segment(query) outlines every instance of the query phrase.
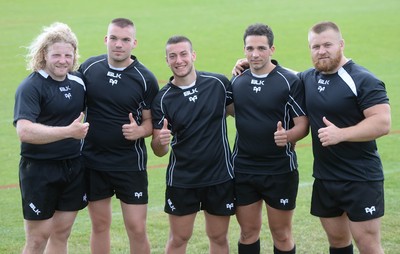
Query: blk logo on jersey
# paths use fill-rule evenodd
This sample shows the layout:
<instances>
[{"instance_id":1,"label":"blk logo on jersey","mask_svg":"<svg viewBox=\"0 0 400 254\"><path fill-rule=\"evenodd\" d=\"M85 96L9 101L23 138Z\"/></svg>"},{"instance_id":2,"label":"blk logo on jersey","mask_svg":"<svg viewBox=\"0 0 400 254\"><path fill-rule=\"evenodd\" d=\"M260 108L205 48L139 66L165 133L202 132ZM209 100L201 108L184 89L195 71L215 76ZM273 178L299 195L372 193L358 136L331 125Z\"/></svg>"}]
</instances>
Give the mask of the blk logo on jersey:
<instances>
[{"instance_id":1,"label":"blk logo on jersey","mask_svg":"<svg viewBox=\"0 0 400 254\"><path fill-rule=\"evenodd\" d=\"M327 80L319 79L318 82L318 84L320 84L317 89L318 89L318 90L320 93L324 91L325 91L325 86L329 85L330 81L331 80Z\"/></svg>"},{"instance_id":2,"label":"blk logo on jersey","mask_svg":"<svg viewBox=\"0 0 400 254\"><path fill-rule=\"evenodd\" d=\"M365 210L366 213L370 213L372 216L373 212L375 212L376 211L375 206L370 206L372 207L366 207Z\"/></svg>"},{"instance_id":3,"label":"blk logo on jersey","mask_svg":"<svg viewBox=\"0 0 400 254\"><path fill-rule=\"evenodd\" d=\"M261 86L264 86L264 80L260 80L252 79L251 82L252 85L256 85L253 87L253 91L256 93L260 92L261 90Z\"/></svg>"},{"instance_id":4,"label":"blk logo on jersey","mask_svg":"<svg viewBox=\"0 0 400 254\"><path fill-rule=\"evenodd\" d=\"M68 91L72 91L71 90L70 86L66 86L64 87L59 87L59 90L63 93L64 93L65 98L70 99L72 98L72 94Z\"/></svg>"},{"instance_id":5,"label":"blk logo on jersey","mask_svg":"<svg viewBox=\"0 0 400 254\"><path fill-rule=\"evenodd\" d=\"M33 203L30 203L29 206L33 211L34 212L38 215L42 212L37 208L36 207Z\"/></svg>"},{"instance_id":6,"label":"blk logo on jersey","mask_svg":"<svg viewBox=\"0 0 400 254\"><path fill-rule=\"evenodd\" d=\"M189 97L189 101L191 102L195 102L198 98L196 94L198 93L198 92L197 88L194 88L189 91L182 92L184 93L182 94L186 97Z\"/></svg>"},{"instance_id":7,"label":"blk logo on jersey","mask_svg":"<svg viewBox=\"0 0 400 254\"><path fill-rule=\"evenodd\" d=\"M135 198L136 198L140 199L143 195L143 193L141 192L135 192L134 194Z\"/></svg>"},{"instance_id":8,"label":"blk logo on jersey","mask_svg":"<svg viewBox=\"0 0 400 254\"><path fill-rule=\"evenodd\" d=\"M284 205L284 207L287 203L288 205L289 200L287 199L280 199L280 203Z\"/></svg>"},{"instance_id":9,"label":"blk logo on jersey","mask_svg":"<svg viewBox=\"0 0 400 254\"><path fill-rule=\"evenodd\" d=\"M121 74L120 73L116 73L109 71L108 70L107 75L109 78L110 76L109 82L112 86L116 85L118 82L118 80L122 78Z\"/></svg>"},{"instance_id":10,"label":"blk logo on jersey","mask_svg":"<svg viewBox=\"0 0 400 254\"><path fill-rule=\"evenodd\" d=\"M318 80L318 84L327 85L329 85L330 80L326 80L320 79Z\"/></svg>"},{"instance_id":11,"label":"blk logo on jersey","mask_svg":"<svg viewBox=\"0 0 400 254\"><path fill-rule=\"evenodd\" d=\"M252 79L251 82L252 85L258 85L258 86L262 85L263 87L264 83L264 80L258 80Z\"/></svg>"}]
</instances>

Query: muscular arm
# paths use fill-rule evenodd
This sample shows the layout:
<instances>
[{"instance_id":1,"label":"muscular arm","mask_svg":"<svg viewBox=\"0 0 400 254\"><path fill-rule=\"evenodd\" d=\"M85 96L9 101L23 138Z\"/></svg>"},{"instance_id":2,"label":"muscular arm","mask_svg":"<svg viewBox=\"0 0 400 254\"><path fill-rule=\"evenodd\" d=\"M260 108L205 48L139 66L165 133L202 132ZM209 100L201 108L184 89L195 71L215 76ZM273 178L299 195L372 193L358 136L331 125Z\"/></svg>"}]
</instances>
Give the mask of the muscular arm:
<instances>
[{"instance_id":1,"label":"muscular arm","mask_svg":"<svg viewBox=\"0 0 400 254\"><path fill-rule=\"evenodd\" d=\"M25 119L21 119L17 121L16 126L17 135L18 135L21 142L35 144L46 144L69 138L79 139L83 139L86 135L89 127L89 123L82 123L81 121L83 118L83 112L77 119L75 119L69 126L49 126L37 123L34 123L30 121Z\"/></svg>"},{"instance_id":2,"label":"muscular arm","mask_svg":"<svg viewBox=\"0 0 400 254\"><path fill-rule=\"evenodd\" d=\"M290 129L287 131L288 141L289 142L293 144L294 144L301 139L307 136L309 132L309 122L307 117L305 116L299 116L301 117L297 117L293 118L294 126Z\"/></svg>"},{"instance_id":3,"label":"muscular arm","mask_svg":"<svg viewBox=\"0 0 400 254\"><path fill-rule=\"evenodd\" d=\"M373 140L378 138L389 133L391 124L391 117L390 108L389 104L378 104L367 109L363 111L365 119L353 126L348 127L344 128L338 128L335 124L330 122L329 119L324 118L323 120L326 125L326 127L318 129L318 136L323 146L335 145L341 142L361 142Z\"/></svg>"}]
</instances>

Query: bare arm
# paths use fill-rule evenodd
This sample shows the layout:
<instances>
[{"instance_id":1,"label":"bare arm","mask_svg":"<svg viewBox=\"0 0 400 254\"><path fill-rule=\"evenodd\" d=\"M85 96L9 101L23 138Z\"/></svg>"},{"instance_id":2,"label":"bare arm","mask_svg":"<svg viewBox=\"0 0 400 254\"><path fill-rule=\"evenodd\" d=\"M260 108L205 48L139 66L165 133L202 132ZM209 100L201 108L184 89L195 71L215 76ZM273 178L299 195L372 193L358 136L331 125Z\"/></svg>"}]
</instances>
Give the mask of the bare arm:
<instances>
[{"instance_id":1,"label":"bare arm","mask_svg":"<svg viewBox=\"0 0 400 254\"><path fill-rule=\"evenodd\" d=\"M305 116L301 116L293 118L294 125L291 129L287 130L286 130L282 127L282 123L279 121L277 124L277 130L274 134L275 143L279 146L285 146L288 142L292 144L296 144L297 141L303 138L308 135L309 131L309 122L307 117Z\"/></svg>"},{"instance_id":2,"label":"bare arm","mask_svg":"<svg viewBox=\"0 0 400 254\"><path fill-rule=\"evenodd\" d=\"M171 132L168 128L168 123L167 119L164 119L164 121L162 129L153 129L153 134L152 138L151 145L153 151L156 156L161 157L168 153L171 136Z\"/></svg>"},{"instance_id":3,"label":"bare arm","mask_svg":"<svg viewBox=\"0 0 400 254\"><path fill-rule=\"evenodd\" d=\"M17 135L18 135L21 142L35 144L46 144L69 138L79 139L83 139L86 135L89 127L89 123L81 123L84 115L82 112L79 117L73 121L70 125L66 126L49 126L37 123L34 123L30 121L25 119L21 119L17 121L16 126Z\"/></svg>"},{"instance_id":4,"label":"bare arm","mask_svg":"<svg viewBox=\"0 0 400 254\"><path fill-rule=\"evenodd\" d=\"M232 75L236 76L240 75L243 71L249 68L249 64L246 58L242 58L244 59L238 59L235 65L232 70Z\"/></svg>"},{"instance_id":5,"label":"bare arm","mask_svg":"<svg viewBox=\"0 0 400 254\"><path fill-rule=\"evenodd\" d=\"M324 117L323 120L327 127L321 128L318 131L318 136L323 146L335 145L341 142L359 142L370 141L378 138L389 133L391 124L391 117L390 108L389 104L378 104L367 109L363 111L365 119L353 126L348 127L344 128L339 128L333 123Z\"/></svg>"},{"instance_id":6,"label":"bare arm","mask_svg":"<svg viewBox=\"0 0 400 254\"><path fill-rule=\"evenodd\" d=\"M234 117L235 115L234 107L234 103L229 104L231 105L226 106L226 116L230 115L230 116Z\"/></svg>"}]
</instances>

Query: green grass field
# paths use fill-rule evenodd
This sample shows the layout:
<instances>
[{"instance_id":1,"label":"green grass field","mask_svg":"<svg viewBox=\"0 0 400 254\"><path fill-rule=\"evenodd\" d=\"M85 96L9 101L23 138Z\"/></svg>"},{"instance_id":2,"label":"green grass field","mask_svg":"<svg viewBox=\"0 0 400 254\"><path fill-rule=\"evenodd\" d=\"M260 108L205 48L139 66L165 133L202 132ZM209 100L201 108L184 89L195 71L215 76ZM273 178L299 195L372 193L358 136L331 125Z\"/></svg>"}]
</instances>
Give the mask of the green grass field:
<instances>
[{"instance_id":1,"label":"green grass field","mask_svg":"<svg viewBox=\"0 0 400 254\"><path fill-rule=\"evenodd\" d=\"M1 128L0 155L1 164L0 175L0 253L20 253L24 243L24 232L18 181L19 143L12 122L15 87L29 74L25 69L24 49L41 30L42 26L46 26L55 21L65 22L71 26L79 38L81 61L90 56L105 53L103 40L109 21L116 17L129 17L137 24L138 46L133 53L152 70L163 85L170 75L164 56L164 45L168 37L175 34L182 34L190 37L197 53L196 69L223 73L228 76L236 59L243 57L242 33L250 23L261 22L269 24L274 29L276 52L274 56L282 65L297 70L304 70L311 65L307 43L307 32L310 26L319 21L332 20L340 26L346 42L346 56L369 69L385 82L392 106L392 130L390 135L380 138L378 143L385 170L386 213L382 220L382 241L386 253L395 254L400 252L400 212L398 201L400 174L400 159L398 155L400 139L400 88L398 83L400 79L400 51L398 47L400 40L400 2L396 0L317 1L313 0L294 1L284 0L280 1L250 0L246 1L220 0L185 1L181 0L111 1L100 0L94 2L72 0L58 3L43 0L29 1L2 1L0 11L0 30L2 37L0 41L0 124ZM300 185L294 221L294 232L298 253L328 253L328 244L318 219L309 214L312 179L311 175L312 157L309 136L297 144L300 169ZM167 157L156 158L149 148L149 191L148 230L153 253L162 253L168 234L168 217L163 211L163 203ZM70 253L89 253L90 222L86 209L78 214L70 240ZM112 253L128 253L128 242L123 225L119 203L114 199L113 208L112 241ZM187 249L189 254L203 254L208 252L208 241L205 234L203 216L200 212L196 220L195 231ZM265 216L262 232L262 253L272 253L272 246ZM236 220L232 217L229 235L232 253L237 253L236 248L239 230ZM230 140L233 145L234 133L233 120L229 119Z\"/></svg>"}]
</instances>

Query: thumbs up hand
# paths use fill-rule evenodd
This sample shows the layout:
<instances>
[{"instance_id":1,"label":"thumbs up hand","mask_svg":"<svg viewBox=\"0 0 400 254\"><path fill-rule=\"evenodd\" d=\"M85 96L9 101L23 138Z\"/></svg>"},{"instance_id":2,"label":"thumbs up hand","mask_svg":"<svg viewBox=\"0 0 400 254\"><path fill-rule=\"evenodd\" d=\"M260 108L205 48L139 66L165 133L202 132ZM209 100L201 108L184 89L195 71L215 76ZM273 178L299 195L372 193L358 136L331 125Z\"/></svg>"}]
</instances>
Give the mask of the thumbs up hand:
<instances>
[{"instance_id":1,"label":"thumbs up hand","mask_svg":"<svg viewBox=\"0 0 400 254\"><path fill-rule=\"evenodd\" d=\"M122 126L122 130L124 137L128 140L136 140L142 137L143 135L139 125L137 123L132 114L133 113L129 113L129 118L130 122L129 124L125 124Z\"/></svg>"},{"instance_id":2,"label":"thumbs up hand","mask_svg":"<svg viewBox=\"0 0 400 254\"><path fill-rule=\"evenodd\" d=\"M280 121L278 121L277 125L277 129L275 133L274 131L274 138L276 145L281 147L285 146L288 142L288 137L286 131L282 126L282 122Z\"/></svg>"},{"instance_id":3,"label":"thumbs up hand","mask_svg":"<svg viewBox=\"0 0 400 254\"><path fill-rule=\"evenodd\" d=\"M323 122L326 126L327 127L320 128L318 131L318 138L319 138L322 145L322 146L326 146L333 145L340 143L342 139L341 133L341 129L339 128L331 122L325 117L322 118Z\"/></svg>"},{"instance_id":4,"label":"thumbs up hand","mask_svg":"<svg viewBox=\"0 0 400 254\"><path fill-rule=\"evenodd\" d=\"M68 126L71 131L71 137L75 138L76 139L81 139L85 138L89 128L89 124L88 122L84 122L83 124L82 120L84 119L84 114L85 113L81 112L78 118L77 118Z\"/></svg>"},{"instance_id":5,"label":"thumbs up hand","mask_svg":"<svg viewBox=\"0 0 400 254\"><path fill-rule=\"evenodd\" d=\"M171 132L168 128L168 121L165 117L163 121L163 126L159 133L158 137L159 139L159 144L163 146L168 145L169 145L171 137Z\"/></svg>"}]
</instances>

